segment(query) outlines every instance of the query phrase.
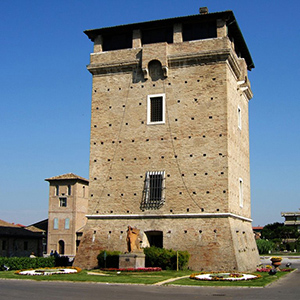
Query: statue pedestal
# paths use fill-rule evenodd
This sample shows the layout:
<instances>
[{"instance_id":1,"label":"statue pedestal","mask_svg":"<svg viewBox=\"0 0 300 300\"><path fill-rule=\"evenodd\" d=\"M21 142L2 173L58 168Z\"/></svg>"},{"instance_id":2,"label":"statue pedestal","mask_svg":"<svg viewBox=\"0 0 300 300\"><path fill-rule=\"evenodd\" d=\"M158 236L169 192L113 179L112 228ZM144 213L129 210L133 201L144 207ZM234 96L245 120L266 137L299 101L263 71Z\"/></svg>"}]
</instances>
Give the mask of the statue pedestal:
<instances>
[{"instance_id":1,"label":"statue pedestal","mask_svg":"<svg viewBox=\"0 0 300 300\"><path fill-rule=\"evenodd\" d=\"M135 268L133 269L141 268L145 268L145 254L142 252L135 252L137 253L133 253L121 254L119 256L119 268Z\"/></svg>"}]
</instances>

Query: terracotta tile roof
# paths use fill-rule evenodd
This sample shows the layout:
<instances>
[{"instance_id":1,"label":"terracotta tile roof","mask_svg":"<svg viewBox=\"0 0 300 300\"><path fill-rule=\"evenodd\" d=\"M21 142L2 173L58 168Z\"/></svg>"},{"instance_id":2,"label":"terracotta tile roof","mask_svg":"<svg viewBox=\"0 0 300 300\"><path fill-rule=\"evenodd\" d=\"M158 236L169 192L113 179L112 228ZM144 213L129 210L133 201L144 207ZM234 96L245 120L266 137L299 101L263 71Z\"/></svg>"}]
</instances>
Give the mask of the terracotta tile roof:
<instances>
[{"instance_id":1,"label":"terracotta tile roof","mask_svg":"<svg viewBox=\"0 0 300 300\"><path fill-rule=\"evenodd\" d=\"M45 181L49 181L64 180L75 180L73 179L83 181L89 183L89 180L79 176L73 173L67 173L65 174L64 174L52 177L45 179Z\"/></svg>"},{"instance_id":2,"label":"terracotta tile roof","mask_svg":"<svg viewBox=\"0 0 300 300\"><path fill-rule=\"evenodd\" d=\"M19 226L5 221L0 219L0 226L11 227L19 227Z\"/></svg>"},{"instance_id":3,"label":"terracotta tile roof","mask_svg":"<svg viewBox=\"0 0 300 300\"><path fill-rule=\"evenodd\" d=\"M0 228L0 236L11 237L17 237L36 238L41 238L43 237L41 233L33 232L29 230L27 230L21 227L15 226L5 226L1 225Z\"/></svg>"}]
</instances>

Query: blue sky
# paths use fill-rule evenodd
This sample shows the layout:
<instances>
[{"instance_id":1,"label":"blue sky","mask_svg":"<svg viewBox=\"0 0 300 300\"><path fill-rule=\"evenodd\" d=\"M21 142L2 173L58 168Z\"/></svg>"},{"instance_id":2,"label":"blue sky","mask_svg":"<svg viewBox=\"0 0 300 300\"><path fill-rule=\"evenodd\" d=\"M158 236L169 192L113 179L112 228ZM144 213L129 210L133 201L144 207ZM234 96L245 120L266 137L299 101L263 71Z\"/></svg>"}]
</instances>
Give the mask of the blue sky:
<instances>
[{"instance_id":1,"label":"blue sky","mask_svg":"<svg viewBox=\"0 0 300 300\"><path fill-rule=\"evenodd\" d=\"M263 225L283 220L280 215L280 211L297 211L300 206L299 178L300 154L299 123L300 99L298 91L300 66L299 61L300 46L299 21L300 1L294 0L284 2L276 0L270 1L253 0L249 1L214 0L208 1L184 0L159 0L145 1L129 0L125 1L115 0L105 1L97 0L1 0L0 5L0 58L1 62L0 75L0 130L1 134L0 155L0 219L26 225L36 222L47 217L48 205L48 183L43 179L71 171L88 179L89 163L89 141L92 77L86 69L93 46L83 32L83 30L151 20L197 14L200 6L207 6L210 12L233 10L248 46L256 67L249 74L254 95L250 103L250 135L252 211L253 225Z\"/></svg>"}]
</instances>

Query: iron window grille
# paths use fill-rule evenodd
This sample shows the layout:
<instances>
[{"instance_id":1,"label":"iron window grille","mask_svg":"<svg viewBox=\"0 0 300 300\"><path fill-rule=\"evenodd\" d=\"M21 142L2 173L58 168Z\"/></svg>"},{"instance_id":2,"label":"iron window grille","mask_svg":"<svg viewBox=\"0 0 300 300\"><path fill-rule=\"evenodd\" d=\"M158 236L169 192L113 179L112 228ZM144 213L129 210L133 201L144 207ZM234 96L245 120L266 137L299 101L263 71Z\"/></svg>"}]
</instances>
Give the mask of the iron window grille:
<instances>
[{"instance_id":1,"label":"iron window grille","mask_svg":"<svg viewBox=\"0 0 300 300\"><path fill-rule=\"evenodd\" d=\"M152 172L148 171L150 172L146 172L143 194L143 199L141 205L141 209L159 209L165 202L165 172L163 171L156 171Z\"/></svg>"}]
</instances>

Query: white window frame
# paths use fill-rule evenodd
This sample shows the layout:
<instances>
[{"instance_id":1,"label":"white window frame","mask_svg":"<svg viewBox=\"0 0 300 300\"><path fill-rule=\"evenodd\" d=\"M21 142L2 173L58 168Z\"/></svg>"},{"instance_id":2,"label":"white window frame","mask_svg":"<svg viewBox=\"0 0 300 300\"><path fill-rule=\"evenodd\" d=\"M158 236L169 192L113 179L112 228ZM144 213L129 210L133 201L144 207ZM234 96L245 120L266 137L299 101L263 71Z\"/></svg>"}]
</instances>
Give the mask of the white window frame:
<instances>
[{"instance_id":1,"label":"white window frame","mask_svg":"<svg viewBox=\"0 0 300 300\"><path fill-rule=\"evenodd\" d=\"M238 127L241 131L242 127L242 122L241 109L239 105L237 110L238 118Z\"/></svg>"},{"instance_id":2,"label":"white window frame","mask_svg":"<svg viewBox=\"0 0 300 300\"><path fill-rule=\"evenodd\" d=\"M244 198L243 191L243 179L241 178L239 178L239 203L241 208L243 208L244 202L243 196Z\"/></svg>"},{"instance_id":3,"label":"white window frame","mask_svg":"<svg viewBox=\"0 0 300 300\"><path fill-rule=\"evenodd\" d=\"M162 94L158 94L148 95L147 98L147 124L150 125L165 124L165 95L164 93ZM151 100L152 98L156 98L158 97L162 97L162 120L160 121L154 121L156 122L151 121Z\"/></svg>"}]
</instances>

